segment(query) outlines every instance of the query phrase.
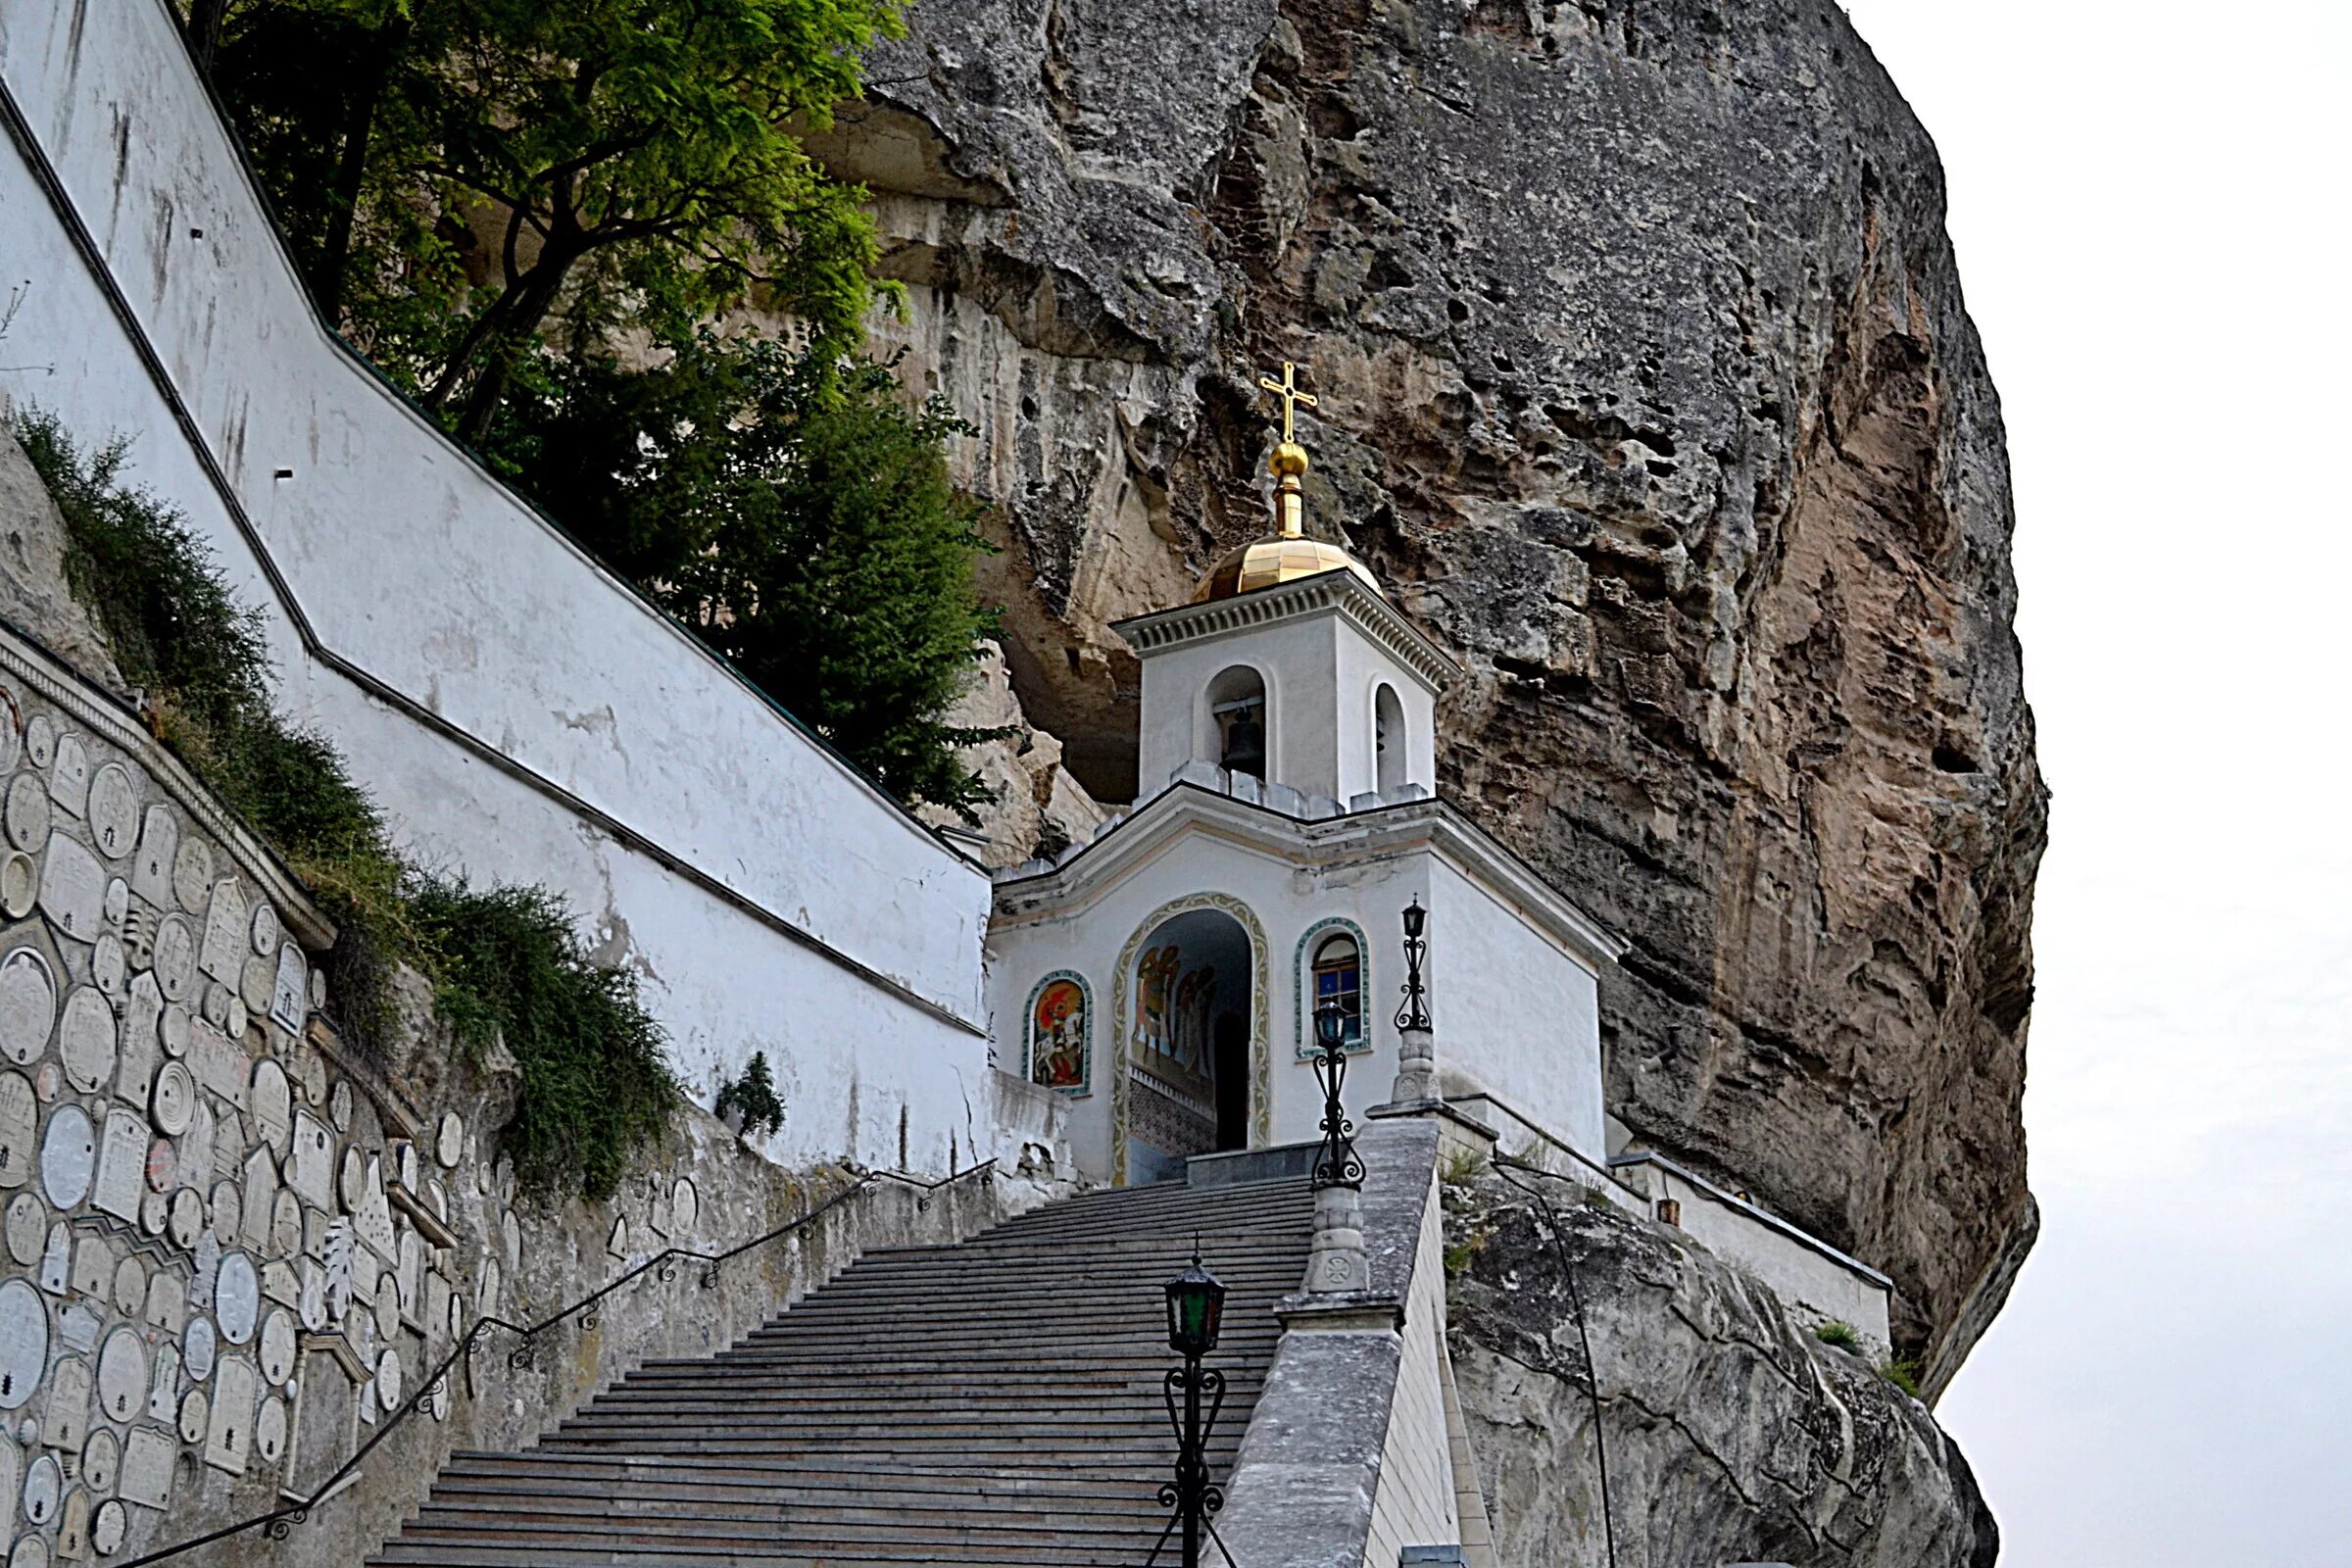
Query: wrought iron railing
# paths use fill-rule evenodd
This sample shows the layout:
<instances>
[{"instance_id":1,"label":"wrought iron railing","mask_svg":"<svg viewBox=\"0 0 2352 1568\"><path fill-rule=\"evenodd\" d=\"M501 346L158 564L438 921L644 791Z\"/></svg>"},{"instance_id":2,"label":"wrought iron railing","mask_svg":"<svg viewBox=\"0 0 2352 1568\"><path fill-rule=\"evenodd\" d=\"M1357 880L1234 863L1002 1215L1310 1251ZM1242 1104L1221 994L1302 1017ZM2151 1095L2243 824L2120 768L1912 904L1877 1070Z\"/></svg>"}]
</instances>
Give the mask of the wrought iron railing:
<instances>
[{"instance_id":1,"label":"wrought iron railing","mask_svg":"<svg viewBox=\"0 0 2352 1568\"><path fill-rule=\"evenodd\" d=\"M122 1563L118 1568L145 1568L218 1542L259 1529L271 1541L286 1541L295 1526L307 1522L313 1509L341 1492L377 1447L446 1388L453 1371L490 1331L501 1330L519 1336L507 1360L517 1371L533 1366L535 1349L543 1336L576 1318L584 1331L597 1327L603 1301L652 1272L663 1283L675 1281L681 1264L701 1263L700 1287L714 1288L720 1268L729 1261L801 1231L882 1182L894 1182L918 1191L917 1210L928 1208L930 1194L952 1184L994 1171L994 1158L936 1181L925 1182L893 1170L870 1171L792 1220L720 1252L705 1253L678 1247L666 1248L588 1295L532 1323L519 1324L494 1314L477 1316L458 1343L407 1401L377 1424L376 1433L304 1499L247 1518Z\"/></svg>"}]
</instances>

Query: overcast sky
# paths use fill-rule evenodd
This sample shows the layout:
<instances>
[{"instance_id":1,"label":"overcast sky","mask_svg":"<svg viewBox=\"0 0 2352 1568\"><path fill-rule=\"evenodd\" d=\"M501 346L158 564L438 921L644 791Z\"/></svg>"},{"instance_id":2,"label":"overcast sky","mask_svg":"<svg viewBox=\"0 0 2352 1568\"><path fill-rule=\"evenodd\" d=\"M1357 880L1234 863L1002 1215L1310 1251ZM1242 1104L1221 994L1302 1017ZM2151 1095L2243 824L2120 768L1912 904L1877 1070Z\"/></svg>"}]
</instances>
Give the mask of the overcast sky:
<instances>
[{"instance_id":1,"label":"overcast sky","mask_svg":"<svg viewBox=\"0 0 2352 1568\"><path fill-rule=\"evenodd\" d=\"M1942 150L1961 273L2006 412L2018 510L2016 552L2027 679L2055 799L2034 930L2038 973L2026 1111L2044 1232L2011 1300L1940 1406L2004 1527L2003 1568L2343 1568L2352 1562L2352 806L2345 587L2352 555L2346 262L2348 8L2339 1L1854 0L1847 9Z\"/></svg>"}]
</instances>

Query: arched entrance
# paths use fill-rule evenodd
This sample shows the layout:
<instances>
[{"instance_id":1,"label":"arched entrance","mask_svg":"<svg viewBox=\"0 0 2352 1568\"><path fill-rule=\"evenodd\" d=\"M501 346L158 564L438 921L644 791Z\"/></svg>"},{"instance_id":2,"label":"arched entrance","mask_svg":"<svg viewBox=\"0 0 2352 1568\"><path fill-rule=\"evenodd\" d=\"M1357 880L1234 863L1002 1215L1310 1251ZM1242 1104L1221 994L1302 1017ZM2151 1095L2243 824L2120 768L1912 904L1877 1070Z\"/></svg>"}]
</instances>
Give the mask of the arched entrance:
<instances>
[{"instance_id":1,"label":"arched entrance","mask_svg":"<svg viewBox=\"0 0 2352 1568\"><path fill-rule=\"evenodd\" d=\"M1113 1090L1113 1180L1147 1182L1179 1177L1188 1155L1249 1147L1268 1122L1264 943L1253 916L1235 900L1203 894L1163 907L1131 939L1121 960L1116 1010L1120 1051Z\"/></svg>"}]
</instances>

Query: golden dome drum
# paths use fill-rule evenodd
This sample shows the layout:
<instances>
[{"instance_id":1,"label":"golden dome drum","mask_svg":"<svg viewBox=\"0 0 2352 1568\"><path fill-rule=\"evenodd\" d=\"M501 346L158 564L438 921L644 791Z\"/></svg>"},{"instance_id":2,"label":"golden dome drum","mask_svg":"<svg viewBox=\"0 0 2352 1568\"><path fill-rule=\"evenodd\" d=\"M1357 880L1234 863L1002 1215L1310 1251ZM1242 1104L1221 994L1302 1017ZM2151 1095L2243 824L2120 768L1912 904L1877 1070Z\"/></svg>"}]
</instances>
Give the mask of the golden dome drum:
<instances>
[{"instance_id":1,"label":"golden dome drum","mask_svg":"<svg viewBox=\"0 0 2352 1568\"><path fill-rule=\"evenodd\" d=\"M1339 569L1348 569L1377 594L1387 597L1370 570L1339 545L1299 536L1273 535L1231 550L1204 575L1195 596L1195 603L1220 600Z\"/></svg>"}]
</instances>

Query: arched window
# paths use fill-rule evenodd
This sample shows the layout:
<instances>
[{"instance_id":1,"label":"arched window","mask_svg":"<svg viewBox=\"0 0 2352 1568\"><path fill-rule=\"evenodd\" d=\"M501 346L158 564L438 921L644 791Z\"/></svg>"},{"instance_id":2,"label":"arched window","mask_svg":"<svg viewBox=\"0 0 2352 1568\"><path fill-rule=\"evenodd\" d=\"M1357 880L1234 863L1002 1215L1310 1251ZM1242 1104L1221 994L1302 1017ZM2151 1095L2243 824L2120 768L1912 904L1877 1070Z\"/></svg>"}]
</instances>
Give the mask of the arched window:
<instances>
[{"instance_id":1,"label":"arched window","mask_svg":"<svg viewBox=\"0 0 2352 1568\"><path fill-rule=\"evenodd\" d=\"M1268 741L1265 688L1262 677L1251 667L1238 664L1223 671L1209 683L1207 694L1211 734L1219 765L1230 771L1264 779L1267 771Z\"/></svg>"},{"instance_id":2,"label":"arched window","mask_svg":"<svg viewBox=\"0 0 2352 1568\"><path fill-rule=\"evenodd\" d=\"M1319 942L1312 956L1313 1010L1318 1013L1328 1004L1337 1003L1348 1021L1345 1037L1351 1046L1363 1040L1361 953L1353 936L1339 932Z\"/></svg>"},{"instance_id":3,"label":"arched window","mask_svg":"<svg viewBox=\"0 0 2352 1568\"><path fill-rule=\"evenodd\" d=\"M1377 689L1375 696L1374 733L1376 788L1385 793L1405 783L1407 765L1405 726L1400 703L1394 688L1384 682Z\"/></svg>"}]
</instances>

